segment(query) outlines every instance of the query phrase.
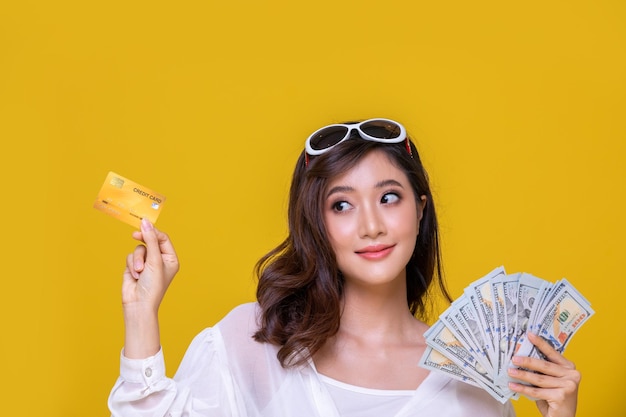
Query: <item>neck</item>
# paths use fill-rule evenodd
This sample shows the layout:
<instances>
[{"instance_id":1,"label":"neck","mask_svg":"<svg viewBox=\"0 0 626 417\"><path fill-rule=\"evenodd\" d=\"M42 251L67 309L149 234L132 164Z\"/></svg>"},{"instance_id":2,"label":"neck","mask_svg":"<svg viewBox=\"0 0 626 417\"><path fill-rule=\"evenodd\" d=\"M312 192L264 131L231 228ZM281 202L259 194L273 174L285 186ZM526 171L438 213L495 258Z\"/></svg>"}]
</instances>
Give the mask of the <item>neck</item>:
<instances>
[{"instance_id":1,"label":"neck","mask_svg":"<svg viewBox=\"0 0 626 417\"><path fill-rule=\"evenodd\" d=\"M339 333L359 335L364 337L389 338L394 336L401 337L413 327L415 320L408 308L405 282L401 281L401 285L394 285L367 287L360 287L348 284L344 289L344 304L340 324L340 329Z\"/></svg>"}]
</instances>

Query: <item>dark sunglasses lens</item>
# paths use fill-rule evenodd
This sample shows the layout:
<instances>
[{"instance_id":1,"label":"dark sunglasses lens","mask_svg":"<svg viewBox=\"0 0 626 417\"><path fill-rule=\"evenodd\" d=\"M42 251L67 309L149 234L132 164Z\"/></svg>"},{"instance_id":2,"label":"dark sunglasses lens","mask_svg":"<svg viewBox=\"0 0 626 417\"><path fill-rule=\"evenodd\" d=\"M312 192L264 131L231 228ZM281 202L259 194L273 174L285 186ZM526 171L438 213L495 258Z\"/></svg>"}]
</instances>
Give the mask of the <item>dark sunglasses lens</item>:
<instances>
[{"instance_id":1,"label":"dark sunglasses lens","mask_svg":"<svg viewBox=\"0 0 626 417\"><path fill-rule=\"evenodd\" d=\"M387 121L381 120L373 120L363 124L360 128L363 132L368 135L376 138L383 139L395 139L399 137L401 133L400 127L395 123Z\"/></svg>"},{"instance_id":2,"label":"dark sunglasses lens","mask_svg":"<svg viewBox=\"0 0 626 417\"><path fill-rule=\"evenodd\" d=\"M310 146L315 150L322 150L330 147L335 145L341 141L346 135L348 131L348 128L343 126L332 126L325 128L315 134L310 140Z\"/></svg>"}]
</instances>

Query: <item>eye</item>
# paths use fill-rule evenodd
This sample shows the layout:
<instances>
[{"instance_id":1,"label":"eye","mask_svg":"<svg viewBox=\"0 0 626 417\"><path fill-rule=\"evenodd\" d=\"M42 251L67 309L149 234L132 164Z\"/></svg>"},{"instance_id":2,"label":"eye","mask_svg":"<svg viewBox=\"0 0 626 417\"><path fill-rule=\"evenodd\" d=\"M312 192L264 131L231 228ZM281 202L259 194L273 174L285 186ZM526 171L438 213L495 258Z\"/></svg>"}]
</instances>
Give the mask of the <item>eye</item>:
<instances>
[{"instance_id":1,"label":"eye","mask_svg":"<svg viewBox=\"0 0 626 417\"><path fill-rule=\"evenodd\" d=\"M384 194L382 198L381 199L381 203L386 204L390 204L397 203L401 199L399 195L397 193L393 192L389 192L385 194Z\"/></svg>"},{"instance_id":2,"label":"eye","mask_svg":"<svg viewBox=\"0 0 626 417\"><path fill-rule=\"evenodd\" d=\"M351 204L346 201L337 201L339 202L335 202L332 206L332 209L337 212L342 212L347 210L351 208L352 207Z\"/></svg>"}]
</instances>

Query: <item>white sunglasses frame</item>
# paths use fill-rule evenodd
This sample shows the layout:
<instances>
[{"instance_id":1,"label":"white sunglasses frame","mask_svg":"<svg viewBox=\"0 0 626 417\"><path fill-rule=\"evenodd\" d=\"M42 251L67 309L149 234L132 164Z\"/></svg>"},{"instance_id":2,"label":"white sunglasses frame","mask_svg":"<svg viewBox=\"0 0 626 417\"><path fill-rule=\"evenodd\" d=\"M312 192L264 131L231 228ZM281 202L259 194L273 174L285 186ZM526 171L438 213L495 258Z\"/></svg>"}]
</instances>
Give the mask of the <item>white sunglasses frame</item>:
<instances>
[{"instance_id":1,"label":"white sunglasses frame","mask_svg":"<svg viewBox=\"0 0 626 417\"><path fill-rule=\"evenodd\" d=\"M353 124L331 124L318 129L308 137L305 143L305 150L307 155L314 156L321 155L340 143L350 138L352 130L356 130L362 139L382 143L399 143L407 139L407 135L405 127L400 123L390 119L380 118L373 118ZM312 148L310 142L312 138L316 136L320 132L331 127L343 127L347 128L346 135L336 143L326 148L317 150ZM400 134L395 138L386 139L384 138L378 138L367 134L359 127L364 124L374 122L379 121L392 124L400 128ZM411 154L410 148L407 142L407 148Z\"/></svg>"}]
</instances>

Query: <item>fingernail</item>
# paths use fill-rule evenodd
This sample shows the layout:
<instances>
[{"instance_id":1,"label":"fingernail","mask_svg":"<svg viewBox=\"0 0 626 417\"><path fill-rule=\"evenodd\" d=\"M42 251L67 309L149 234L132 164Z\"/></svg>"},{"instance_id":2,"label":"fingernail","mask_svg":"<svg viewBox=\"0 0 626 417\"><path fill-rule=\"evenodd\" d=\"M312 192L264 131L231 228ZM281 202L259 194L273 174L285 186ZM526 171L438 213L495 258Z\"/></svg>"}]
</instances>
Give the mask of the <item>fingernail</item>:
<instances>
[{"instance_id":1,"label":"fingernail","mask_svg":"<svg viewBox=\"0 0 626 417\"><path fill-rule=\"evenodd\" d=\"M136 271L140 271L142 267L142 265L140 261L135 261L133 265L135 270Z\"/></svg>"},{"instance_id":2,"label":"fingernail","mask_svg":"<svg viewBox=\"0 0 626 417\"><path fill-rule=\"evenodd\" d=\"M522 362L522 358L521 358L517 356L513 356L511 360L513 364L518 365L520 365Z\"/></svg>"},{"instance_id":3,"label":"fingernail","mask_svg":"<svg viewBox=\"0 0 626 417\"><path fill-rule=\"evenodd\" d=\"M516 368L509 368L508 371L509 375L514 376L519 374L519 370Z\"/></svg>"}]
</instances>

